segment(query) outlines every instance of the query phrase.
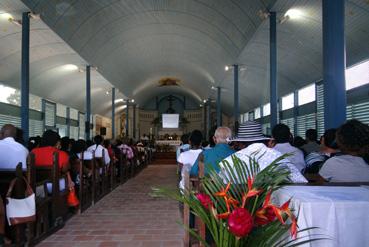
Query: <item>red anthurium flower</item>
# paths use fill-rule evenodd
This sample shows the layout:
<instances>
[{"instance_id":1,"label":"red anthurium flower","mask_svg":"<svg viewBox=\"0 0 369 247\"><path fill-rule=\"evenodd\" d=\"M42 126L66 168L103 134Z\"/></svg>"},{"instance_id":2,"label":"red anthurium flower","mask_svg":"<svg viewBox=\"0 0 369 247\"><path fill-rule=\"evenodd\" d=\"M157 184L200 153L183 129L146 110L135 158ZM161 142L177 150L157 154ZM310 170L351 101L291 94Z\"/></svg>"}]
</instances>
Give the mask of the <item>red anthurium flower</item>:
<instances>
[{"instance_id":1,"label":"red anthurium flower","mask_svg":"<svg viewBox=\"0 0 369 247\"><path fill-rule=\"evenodd\" d=\"M223 189L220 191L214 194L214 196L223 197L227 197L227 192L229 191L231 184L230 182L229 182L226 187L227 188Z\"/></svg>"},{"instance_id":2,"label":"red anthurium flower","mask_svg":"<svg viewBox=\"0 0 369 247\"><path fill-rule=\"evenodd\" d=\"M253 219L251 215L246 208L237 208L229 215L228 220L229 231L233 234L238 237L243 237L249 234L251 231L253 227Z\"/></svg>"},{"instance_id":3,"label":"red anthurium flower","mask_svg":"<svg viewBox=\"0 0 369 247\"><path fill-rule=\"evenodd\" d=\"M246 202L247 198L253 197L261 193L262 191L263 190L258 190L255 188L253 188L254 178L255 177L248 177L247 181L248 187L248 192L242 196L242 206L240 207L245 207Z\"/></svg>"},{"instance_id":4,"label":"red anthurium flower","mask_svg":"<svg viewBox=\"0 0 369 247\"><path fill-rule=\"evenodd\" d=\"M208 209L209 207L213 205L213 203L209 195L208 195L204 193L200 193L196 195L196 198L199 200L203 207Z\"/></svg>"},{"instance_id":5,"label":"red anthurium flower","mask_svg":"<svg viewBox=\"0 0 369 247\"><path fill-rule=\"evenodd\" d=\"M295 217L293 215L291 218L291 227L290 231L291 235L295 240L297 236L297 221Z\"/></svg>"},{"instance_id":6,"label":"red anthurium flower","mask_svg":"<svg viewBox=\"0 0 369 247\"><path fill-rule=\"evenodd\" d=\"M274 210L270 207L268 207L264 209L262 208L257 211L256 210L255 217L255 224L258 225L265 225L275 220L276 216L275 217Z\"/></svg>"}]
</instances>

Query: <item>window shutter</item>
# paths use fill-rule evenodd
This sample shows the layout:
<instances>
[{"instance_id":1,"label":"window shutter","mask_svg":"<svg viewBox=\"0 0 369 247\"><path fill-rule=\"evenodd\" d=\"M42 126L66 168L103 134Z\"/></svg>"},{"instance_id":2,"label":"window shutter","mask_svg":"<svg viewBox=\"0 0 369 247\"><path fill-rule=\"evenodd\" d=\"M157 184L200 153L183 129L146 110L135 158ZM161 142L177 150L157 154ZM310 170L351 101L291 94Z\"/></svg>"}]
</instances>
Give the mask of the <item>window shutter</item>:
<instances>
[{"instance_id":1,"label":"window shutter","mask_svg":"<svg viewBox=\"0 0 369 247\"><path fill-rule=\"evenodd\" d=\"M369 124L369 101L367 101L365 102L359 103L351 105L347 107L347 119L356 119L366 124Z\"/></svg>"},{"instance_id":2,"label":"window shutter","mask_svg":"<svg viewBox=\"0 0 369 247\"><path fill-rule=\"evenodd\" d=\"M85 115L83 113L79 113L79 139L85 139Z\"/></svg>"},{"instance_id":3,"label":"window shutter","mask_svg":"<svg viewBox=\"0 0 369 247\"><path fill-rule=\"evenodd\" d=\"M317 127L318 137L323 135L325 130L324 125L324 86L321 82L321 84L317 84L316 88L317 92L317 102L316 100L317 108Z\"/></svg>"},{"instance_id":4,"label":"window shutter","mask_svg":"<svg viewBox=\"0 0 369 247\"><path fill-rule=\"evenodd\" d=\"M45 127L55 127L56 125L56 104L46 101L44 101L45 119L44 118Z\"/></svg>"},{"instance_id":5,"label":"window shutter","mask_svg":"<svg viewBox=\"0 0 369 247\"><path fill-rule=\"evenodd\" d=\"M298 116L297 119L297 133L296 135L304 138L305 137L305 133L307 129L315 129L316 127L316 117L315 113L311 113L313 114L307 114L302 116Z\"/></svg>"},{"instance_id":6,"label":"window shutter","mask_svg":"<svg viewBox=\"0 0 369 247\"><path fill-rule=\"evenodd\" d=\"M293 135L295 135L294 130L294 118L290 118L286 119L282 119L280 122L288 126L289 127L292 134Z\"/></svg>"}]
</instances>

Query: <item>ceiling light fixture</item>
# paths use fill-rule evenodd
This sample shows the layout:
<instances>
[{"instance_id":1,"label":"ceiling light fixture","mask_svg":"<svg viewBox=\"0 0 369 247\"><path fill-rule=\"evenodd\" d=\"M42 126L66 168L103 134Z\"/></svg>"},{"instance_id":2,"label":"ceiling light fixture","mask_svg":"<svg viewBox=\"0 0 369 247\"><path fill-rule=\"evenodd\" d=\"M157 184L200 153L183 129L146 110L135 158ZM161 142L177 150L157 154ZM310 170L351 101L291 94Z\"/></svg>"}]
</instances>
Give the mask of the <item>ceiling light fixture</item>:
<instances>
[{"instance_id":1,"label":"ceiling light fixture","mask_svg":"<svg viewBox=\"0 0 369 247\"><path fill-rule=\"evenodd\" d=\"M282 18L279 19L279 23L281 24L291 19L292 20L300 19L303 15L303 12L302 11L298 9L292 9L294 8L290 9L289 9Z\"/></svg>"},{"instance_id":2,"label":"ceiling light fixture","mask_svg":"<svg viewBox=\"0 0 369 247\"><path fill-rule=\"evenodd\" d=\"M62 66L62 69L66 71L77 71L79 69L77 65L71 64L66 64Z\"/></svg>"},{"instance_id":3,"label":"ceiling light fixture","mask_svg":"<svg viewBox=\"0 0 369 247\"><path fill-rule=\"evenodd\" d=\"M230 68L230 66L226 65L225 67L225 71L228 71Z\"/></svg>"},{"instance_id":4,"label":"ceiling light fixture","mask_svg":"<svg viewBox=\"0 0 369 247\"><path fill-rule=\"evenodd\" d=\"M10 21L12 18L13 20L13 17L10 13L4 12L2 13L0 13L0 19Z\"/></svg>"}]
</instances>

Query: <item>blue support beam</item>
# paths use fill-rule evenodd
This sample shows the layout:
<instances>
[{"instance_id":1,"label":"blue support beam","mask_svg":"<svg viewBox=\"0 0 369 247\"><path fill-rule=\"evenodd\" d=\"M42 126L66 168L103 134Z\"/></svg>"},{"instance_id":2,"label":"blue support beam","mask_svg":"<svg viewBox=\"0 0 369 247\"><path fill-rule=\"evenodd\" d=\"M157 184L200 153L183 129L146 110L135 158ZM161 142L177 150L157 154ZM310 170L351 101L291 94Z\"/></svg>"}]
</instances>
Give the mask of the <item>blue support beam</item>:
<instances>
[{"instance_id":1,"label":"blue support beam","mask_svg":"<svg viewBox=\"0 0 369 247\"><path fill-rule=\"evenodd\" d=\"M134 104L133 107L133 124L132 128L133 132L133 137L135 140L136 136L136 104Z\"/></svg>"},{"instance_id":2,"label":"blue support beam","mask_svg":"<svg viewBox=\"0 0 369 247\"><path fill-rule=\"evenodd\" d=\"M21 127L23 131L23 136L26 143L29 138L29 62L30 28L30 23L29 12L24 12L22 15L22 42L21 79Z\"/></svg>"},{"instance_id":3,"label":"blue support beam","mask_svg":"<svg viewBox=\"0 0 369 247\"><path fill-rule=\"evenodd\" d=\"M126 137L128 137L129 133L129 128L128 130L129 126L129 101L127 98L126 105L126 121L125 125L126 123L125 129L126 127Z\"/></svg>"},{"instance_id":4,"label":"blue support beam","mask_svg":"<svg viewBox=\"0 0 369 247\"><path fill-rule=\"evenodd\" d=\"M90 140L91 139L90 132L90 125L91 107L91 67L90 65L86 65L86 104L85 123L85 138L86 140Z\"/></svg>"},{"instance_id":5,"label":"blue support beam","mask_svg":"<svg viewBox=\"0 0 369 247\"><path fill-rule=\"evenodd\" d=\"M112 117L112 140L116 139L115 138L115 89L113 86L112 91L112 113L111 111Z\"/></svg>"},{"instance_id":6,"label":"blue support beam","mask_svg":"<svg viewBox=\"0 0 369 247\"><path fill-rule=\"evenodd\" d=\"M216 104L217 110L216 108L217 114L217 127L220 127L222 124L222 120L221 103L221 87L217 87L217 100L216 102L217 106Z\"/></svg>"},{"instance_id":7,"label":"blue support beam","mask_svg":"<svg viewBox=\"0 0 369 247\"><path fill-rule=\"evenodd\" d=\"M239 111L240 113L239 106L239 70L239 66L238 64L234 64L233 66L234 72L234 124L235 132L237 132L239 119Z\"/></svg>"},{"instance_id":8,"label":"blue support beam","mask_svg":"<svg viewBox=\"0 0 369 247\"><path fill-rule=\"evenodd\" d=\"M270 67L270 107L271 113L270 115L271 129L277 124L278 118L278 101L277 78L277 48L276 25L276 12L270 12Z\"/></svg>"},{"instance_id":9,"label":"blue support beam","mask_svg":"<svg viewBox=\"0 0 369 247\"><path fill-rule=\"evenodd\" d=\"M345 0L323 0L322 4L323 12L323 72L324 94L324 115L325 129L336 128L345 122L346 118L346 105L345 72L346 65L345 50Z\"/></svg>"}]
</instances>

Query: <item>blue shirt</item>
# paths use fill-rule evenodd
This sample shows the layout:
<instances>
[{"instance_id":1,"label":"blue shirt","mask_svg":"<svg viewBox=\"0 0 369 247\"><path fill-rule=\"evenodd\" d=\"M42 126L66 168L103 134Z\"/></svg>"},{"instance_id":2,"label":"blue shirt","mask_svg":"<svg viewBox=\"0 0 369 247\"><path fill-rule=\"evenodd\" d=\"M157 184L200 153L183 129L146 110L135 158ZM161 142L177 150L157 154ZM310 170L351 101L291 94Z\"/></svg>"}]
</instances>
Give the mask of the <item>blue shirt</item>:
<instances>
[{"instance_id":1,"label":"blue shirt","mask_svg":"<svg viewBox=\"0 0 369 247\"><path fill-rule=\"evenodd\" d=\"M235 151L228 146L230 145L221 143L220 144L216 144L212 149L208 149L203 151L204 158L205 174L206 176L209 172L209 167L211 166L215 171L219 172L220 168L218 164L224 159L234 153ZM191 170L190 175L195 176L199 175L198 174L198 159L197 159Z\"/></svg>"}]
</instances>

